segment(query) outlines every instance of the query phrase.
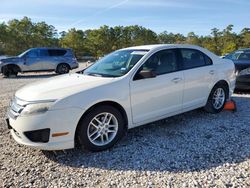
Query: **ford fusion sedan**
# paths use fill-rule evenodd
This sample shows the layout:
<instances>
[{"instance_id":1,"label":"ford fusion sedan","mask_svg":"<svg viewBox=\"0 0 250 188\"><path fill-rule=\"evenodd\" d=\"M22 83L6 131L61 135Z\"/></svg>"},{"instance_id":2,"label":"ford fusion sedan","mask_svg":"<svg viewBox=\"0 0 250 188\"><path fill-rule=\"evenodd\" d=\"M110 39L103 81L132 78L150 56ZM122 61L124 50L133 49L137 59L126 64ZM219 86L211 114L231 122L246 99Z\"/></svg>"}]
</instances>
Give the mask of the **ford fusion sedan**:
<instances>
[{"instance_id":1,"label":"ford fusion sedan","mask_svg":"<svg viewBox=\"0 0 250 188\"><path fill-rule=\"evenodd\" d=\"M232 60L235 64L237 78L236 76L236 89L246 90L250 90L250 48L246 48L248 49L241 49L231 53L225 56L225 57L223 58Z\"/></svg>"},{"instance_id":2,"label":"ford fusion sedan","mask_svg":"<svg viewBox=\"0 0 250 188\"><path fill-rule=\"evenodd\" d=\"M1 73L6 77L12 76L16 76L19 72L27 72L48 71L54 71L59 74L64 74L69 72L69 70L73 69L78 67L78 64L74 55L71 49L59 48L33 48L24 52L18 56L17 57L13 57L5 58L0 60L0 73Z\"/></svg>"},{"instance_id":3,"label":"ford fusion sedan","mask_svg":"<svg viewBox=\"0 0 250 188\"><path fill-rule=\"evenodd\" d=\"M57 150L73 148L78 145L92 151L100 151L112 147L124 134L128 129L198 108L204 107L208 113L219 113L223 108L225 103L230 97L234 89L235 84L234 63L230 60L222 59L205 49L197 46L187 45L148 45L121 49L107 55L79 74L67 74L52 78L25 86L16 92L9 109L7 122L13 137L18 143L45 150Z\"/></svg>"}]
</instances>

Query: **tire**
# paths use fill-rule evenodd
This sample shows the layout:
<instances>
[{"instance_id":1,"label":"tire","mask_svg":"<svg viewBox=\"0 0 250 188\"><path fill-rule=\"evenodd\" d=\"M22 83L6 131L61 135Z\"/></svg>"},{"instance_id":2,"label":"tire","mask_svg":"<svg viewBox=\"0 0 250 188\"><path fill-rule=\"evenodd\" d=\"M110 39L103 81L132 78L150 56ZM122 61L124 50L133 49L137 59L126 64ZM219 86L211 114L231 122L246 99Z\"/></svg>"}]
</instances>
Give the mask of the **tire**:
<instances>
[{"instance_id":1,"label":"tire","mask_svg":"<svg viewBox=\"0 0 250 188\"><path fill-rule=\"evenodd\" d=\"M13 66L5 66L2 68L2 72L5 77L16 77L18 73L17 69Z\"/></svg>"},{"instance_id":2,"label":"tire","mask_svg":"<svg viewBox=\"0 0 250 188\"><path fill-rule=\"evenodd\" d=\"M85 115L80 121L78 125L76 135L77 143L83 148L92 151L100 151L105 150L112 147L117 141L121 139L125 132L125 125L124 120L120 112L115 108L111 106L103 105L104 106L99 106L95 108ZM107 124L103 124L104 120ZM106 121L105 120L106 116Z\"/></svg>"},{"instance_id":3,"label":"tire","mask_svg":"<svg viewBox=\"0 0 250 188\"><path fill-rule=\"evenodd\" d=\"M62 63L58 65L56 71L56 73L60 74L64 74L69 73L70 68L68 64Z\"/></svg>"},{"instance_id":4,"label":"tire","mask_svg":"<svg viewBox=\"0 0 250 188\"><path fill-rule=\"evenodd\" d=\"M209 96L208 100L205 107L204 108L206 112L214 114L221 112L223 109L229 94L228 94L229 92L227 88L224 84L216 84L211 91L210 95Z\"/></svg>"}]
</instances>

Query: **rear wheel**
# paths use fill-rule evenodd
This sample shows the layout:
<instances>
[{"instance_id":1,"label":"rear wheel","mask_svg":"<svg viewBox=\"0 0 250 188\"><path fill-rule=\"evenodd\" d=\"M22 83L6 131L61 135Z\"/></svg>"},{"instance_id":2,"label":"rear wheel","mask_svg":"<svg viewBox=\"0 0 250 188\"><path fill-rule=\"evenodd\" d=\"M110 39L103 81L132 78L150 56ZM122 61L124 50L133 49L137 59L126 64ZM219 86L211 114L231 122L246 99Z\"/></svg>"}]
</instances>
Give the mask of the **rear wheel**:
<instances>
[{"instance_id":1,"label":"rear wheel","mask_svg":"<svg viewBox=\"0 0 250 188\"><path fill-rule=\"evenodd\" d=\"M88 150L95 151L101 151L109 148L113 146L123 135L125 131L124 125L125 125L123 118L120 112L115 108L111 106L100 106L95 108L85 115L81 120L78 126L76 134L78 143L84 148Z\"/></svg>"},{"instance_id":2,"label":"rear wheel","mask_svg":"<svg viewBox=\"0 0 250 188\"><path fill-rule=\"evenodd\" d=\"M64 74L68 73L70 69L69 65L68 65L64 63L63 63L61 64L60 64L57 66L56 73L60 74Z\"/></svg>"},{"instance_id":3,"label":"rear wheel","mask_svg":"<svg viewBox=\"0 0 250 188\"><path fill-rule=\"evenodd\" d=\"M207 112L212 113L218 113L222 111L224 107L226 100L228 97L228 91L227 87L223 84L218 84L216 85L215 85L210 94L206 105L204 108Z\"/></svg>"}]
</instances>

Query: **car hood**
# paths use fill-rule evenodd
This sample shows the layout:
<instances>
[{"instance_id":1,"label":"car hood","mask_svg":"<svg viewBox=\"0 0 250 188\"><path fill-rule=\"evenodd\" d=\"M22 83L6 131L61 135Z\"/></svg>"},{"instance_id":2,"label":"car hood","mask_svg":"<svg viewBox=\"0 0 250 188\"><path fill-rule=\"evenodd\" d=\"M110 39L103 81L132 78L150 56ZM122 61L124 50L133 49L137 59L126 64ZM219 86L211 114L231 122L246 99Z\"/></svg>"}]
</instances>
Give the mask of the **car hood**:
<instances>
[{"instance_id":1,"label":"car hood","mask_svg":"<svg viewBox=\"0 0 250 188\"><path fill-rule=\"evenodd\" d=\"M18 57L6 57L0 60L3 62L14 62L18 60L20 60L20 58Z\"/></svg>"},{"instance_id":2,"label":"car hood","mask_svg":"<svg viewBox=\"0 0 250 188\"><path fill-rule=\"evenodd\" d=\"M58 76L48 79L41 81L36 82L27 85L18 90L15 95L18 98L25 101L34 101L47 100L60 99L92 88L97 87L101 85L106 84L113 81L115 78L98 77L79 74L65 74L67 75Z\"/></svg>"}]
</instances>

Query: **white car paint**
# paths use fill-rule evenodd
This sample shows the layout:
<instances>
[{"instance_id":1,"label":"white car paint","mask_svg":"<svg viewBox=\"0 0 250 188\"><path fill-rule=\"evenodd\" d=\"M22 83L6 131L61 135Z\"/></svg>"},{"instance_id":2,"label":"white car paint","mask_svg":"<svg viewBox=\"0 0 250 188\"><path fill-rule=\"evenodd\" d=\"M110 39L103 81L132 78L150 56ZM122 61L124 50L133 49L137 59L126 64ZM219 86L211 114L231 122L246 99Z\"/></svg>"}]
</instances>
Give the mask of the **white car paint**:
<instances>
[{"instance_id":1,"label":"white car paint","mask_svg":"<svg viewBox=\"0 0 250 188\"><path fill-rule=\"evenodd\" d=\"M220 58L209 51L201 47L190 45L153 45L133 47L126 49L147 49L150 51L124 76L113 78L97 77L79 74L69 74L55 77L45 81L36 82L32 84L25 86L16 92L15 96L17 104L22 105L29 103L37 103L40 101L55 100L53 104L46 113L35 115L23 116L19 115L15 120L9 114L9 122L12 127L11 131L12 135L17 142L26 145L46 150L56 150L73 148L75 144L74 139L77 125L84 112L97 103L105 101L112 101L118 103L124 110L127 117L129 129L147 123L197 108L205 106L207 100L210 92L214 85L220 80L224 80L228 83L230 92L230 97L233 92L235 85L234 65L232 61ZM209 56L213 60L213 65L170 73L158 76L153 78L134 81L133 78L140 66L154 53L164 49L171 49L174 48L189 48L199 50ZM35 143L26 138L23 132L33 130L42 129L45 128L51 128L50 138L48 143ZM58 132L69 132L69 134L61 137L52 137L51 135ZM16 134L13 129L17 132Z\"/></svg>"}]
</instances>

